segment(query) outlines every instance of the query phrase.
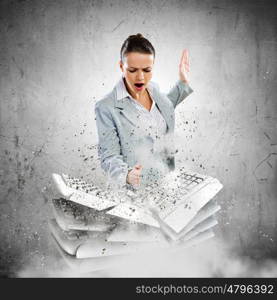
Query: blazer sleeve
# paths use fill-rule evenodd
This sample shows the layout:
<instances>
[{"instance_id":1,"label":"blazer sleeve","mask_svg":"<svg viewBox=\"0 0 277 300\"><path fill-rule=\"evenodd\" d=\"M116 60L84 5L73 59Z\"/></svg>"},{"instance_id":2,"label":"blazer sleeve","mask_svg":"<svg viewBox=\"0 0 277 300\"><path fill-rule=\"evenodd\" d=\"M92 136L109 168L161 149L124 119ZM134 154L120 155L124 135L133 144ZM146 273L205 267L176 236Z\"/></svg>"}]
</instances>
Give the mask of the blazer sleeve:
<instances>
[{"instance_id":1,"label":"blazer sleeve","mask_svg":"<svg viewBox=\"0 0 277 300\"><path fill-rule=\"evenodd\" d=\"M123 157L121 154L121 150L120 141L118 135L117 129L115 124L111 113L106 106L97 102L95 106L95 110L96 122L98 134L98 154L100 158L101 166L107 175L109 180L120 188L126 185L126 179L129 167L128 168L128 164L123 161Z\"/></svg>"},{"instance_id":2,"label":"blazer sleeve","mask_svg":"<svg viewBox=\"0 0 277 300\"><path fill-rule=\"evenodd\" d=\"M179 104L189 95L193 92L193 89L186 83L180 80L178 80L175 84L173 88L168 92L167 97L170 99L175 109L178 104Z\"/></svg>"}]
</instances>

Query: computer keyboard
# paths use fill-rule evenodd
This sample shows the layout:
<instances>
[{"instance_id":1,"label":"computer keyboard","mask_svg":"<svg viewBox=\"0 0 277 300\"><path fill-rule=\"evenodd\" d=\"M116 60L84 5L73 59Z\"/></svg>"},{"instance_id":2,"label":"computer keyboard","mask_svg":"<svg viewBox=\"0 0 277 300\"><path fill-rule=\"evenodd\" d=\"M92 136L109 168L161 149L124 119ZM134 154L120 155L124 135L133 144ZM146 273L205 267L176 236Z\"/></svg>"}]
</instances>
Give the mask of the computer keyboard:
<instances>
[{"instance_id":1,"label":"computer keyboard","mask_svg":"<svg viewBox=\"0 0 277 300\"><path fill-rule=\"evenodd\" d=\"M168 174L158 183L154 183L148 186L143 190L138 190L134 199L134 203L140 206L150 205L152 208L156 208L159 214L163 217L168 214L178 206L183 203L185 203L187 209L191 209L191 203L187 200L191 194L202 188L213 180L214 178L194 172L186 171L182 168Z\"/></svg>"},{"instance_id":2,"label":"computer keyboard","mask_svg":"<svg viewBox=\"0 0 277 300\"><path fill-rule=\"evenodd\" d=\"M197 173L184 168L180 168L169 173L162 179L158 182L150 184L133 192L127 191L121 198L117 194L110 191L102 190L94 185L68 175L62 174L63 181L72 193L68 200L88 206L97 210L110 209L106 212L108 215L120 217L132 221L146 224L152 226L159 227L159 222L153 218L153 210L157 217L178 233L182 230L204 205L222 188L222 184L215 178Z\"/></svg>"},{"instance_id":3,"label":"computer keyboard","mask_svg":"<svg viewBox=\"0 0 277 300\"><path fill-rule=\"evenodd\" d=\"M67 185L68 186L76 190L80 191L96 196L100 197L103 196L107 196L108 194L108 192L100 189L100 188L96 186L91 183L87 183L87 182L83 180L69 175L63 174L62 173L62 177Z\"/></svg>"},{"instance_id":4,"label":"computer keyboard","mask_svg":"<svg viewBox=\"0 0 277 300\"><path fill-rule=\"evenodd\" d=\"M114 227L116 225L116 221L113 217L106 215L104 211L100 212L82 205L77 204L71 201L70 201L61 198L57 199L53 199L52 202L53 206L53 210L56 220L61 228L64 230L72 230L73 228L80 231L88 230L93 231L104 231Z\"/></svg>"},{"instance_id":5,"label":"computer keyboard","mask_svg":"<svg viewBox=\"0 0 277 300\"><path fill-rule=\"evenodd\" d=\"M56 174L52 174L52 176L57 188L62 196L69 200L89 207L100 211L114 206L118 204L122 201L119 196L117 197L116 193L111 193L110 191L102 189L91 183L88 183L83 180L74 177L69 175L63 174L62 175Z\"/></svg>"},{"instance_id":6,"label":"computer keyboard","mask_svg":"<svg viewBox=\"0 0 277 300\"><path fill-rule=\"evenodd\" d=\"M177 233L178 233L194 218L199 210L214 197L223 186L216 178L200 174L182 168L166 175L160 182L151 184L143 189L138 189L133 198L131 203L121 203L106 213L123 218L157 227L159 227L161 222L170 227Z\"/></svg>"}]
</instances>

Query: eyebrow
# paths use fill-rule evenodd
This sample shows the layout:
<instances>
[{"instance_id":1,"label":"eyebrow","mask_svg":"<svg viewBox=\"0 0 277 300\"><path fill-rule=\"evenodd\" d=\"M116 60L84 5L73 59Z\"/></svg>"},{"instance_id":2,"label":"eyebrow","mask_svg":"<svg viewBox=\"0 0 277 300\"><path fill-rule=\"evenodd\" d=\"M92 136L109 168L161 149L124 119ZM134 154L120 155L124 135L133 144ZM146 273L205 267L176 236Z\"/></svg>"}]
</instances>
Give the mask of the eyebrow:
<instances>
[{"instance_id":1,"label":"eyebrow","mask_svg":"<svg viewBox=\"0 0 277 300\"><path fill-rule=\"evenodd\" d=\"M129 67L129 69L139 70L138 69L138 68L133 67ZM143 70L151 68L151 66L143 68Z\"/></svg>"}]
</instances>

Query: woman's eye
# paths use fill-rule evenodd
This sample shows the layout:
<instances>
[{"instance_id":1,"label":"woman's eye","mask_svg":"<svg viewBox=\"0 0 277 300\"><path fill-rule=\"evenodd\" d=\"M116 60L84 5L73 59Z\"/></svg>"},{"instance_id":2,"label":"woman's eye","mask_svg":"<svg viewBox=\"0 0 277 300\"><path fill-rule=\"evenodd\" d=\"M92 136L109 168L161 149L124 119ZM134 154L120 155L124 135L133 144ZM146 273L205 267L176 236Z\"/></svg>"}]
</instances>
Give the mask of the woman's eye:
<instances>
[{"instance_id":1,"label":"woman's eye","mask_svg":"<svg viewBox=\"0 0 277 300\"><path fill-rule=\"evenodd\" d=\"M136 71L136 70L127 70L131 73L137 72ZM144 72L151 72L151 70L144 70Z\"/></svg>"}]
</instances>

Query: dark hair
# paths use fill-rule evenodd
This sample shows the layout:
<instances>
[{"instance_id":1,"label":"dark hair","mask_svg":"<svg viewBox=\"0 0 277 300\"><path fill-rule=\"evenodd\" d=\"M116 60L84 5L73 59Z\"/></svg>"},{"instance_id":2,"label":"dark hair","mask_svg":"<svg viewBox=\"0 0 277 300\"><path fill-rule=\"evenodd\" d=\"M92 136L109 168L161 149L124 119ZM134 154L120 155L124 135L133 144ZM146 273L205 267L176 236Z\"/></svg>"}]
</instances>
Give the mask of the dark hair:
<instances>
[{"instance_id":1,"label":"dark hair","mask_svg":"<svg viewBox=\"0 0 277 300\"><path fill-rule=\"evenodd\" d=\"M122 62L123 61L123 57L127 54L131 52L137 52L147 54L153 54L154 58L155 58L155 50L153 46L148 39L144 38L142 34L140 33L135 34L137 35L130 35L124 42L121 48L120 54L120 58Z\"/></svg>"}]
</instances>

